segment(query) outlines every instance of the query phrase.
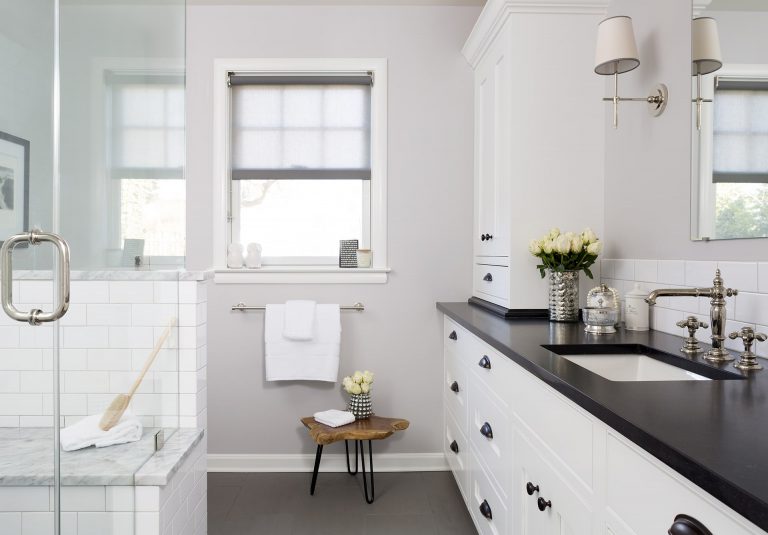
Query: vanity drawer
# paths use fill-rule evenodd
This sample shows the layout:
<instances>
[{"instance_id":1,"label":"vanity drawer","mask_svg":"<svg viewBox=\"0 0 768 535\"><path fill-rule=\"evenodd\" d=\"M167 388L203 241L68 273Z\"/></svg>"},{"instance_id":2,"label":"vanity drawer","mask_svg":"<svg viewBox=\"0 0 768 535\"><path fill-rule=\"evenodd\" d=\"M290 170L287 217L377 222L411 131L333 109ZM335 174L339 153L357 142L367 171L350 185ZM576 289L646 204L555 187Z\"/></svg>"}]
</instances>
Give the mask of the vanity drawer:
<instances>
[{"instance_id":1,"label":"vanity drawer","mask_svg":"<svg viewBox=\"0 0 768 535\"><path fill-rule=\"evenodd\" d=\"M494 393L502 404L502 406L506 405L505 393L510 389L513 375L519 374L514 363L507 357L503 355L481 340L475 337L473 346L468 361L470 371L484 386L486 390Z\"/></svg>"},{"instance_id":2,"label":"vanity drawer","mask_svg":"<svg viewBox=\"0 0 768 535\"><path fill-rule=\"evenodd\" d=\"M505 411L495 400L478 382L474 381L470 386L470 411L468 431L468 438L478 456L487 468L489 477L494 481L503 497L507 497L509 493L509 484L512 464L512 445L509 419Z\"/></svg>"},{"instance_id":3,"label":"vanity drawer","mask_svg":"<svg viewBox=\"0 0 768 535\"><path fill-rule=\"evenodd\" d=\"M468 373L465 367L457 356L450 354L446 354L445 359L444 382L444 393L445 405L447 409L461 426L461 429L466 433L468 413Z\"/></svg>"},{"instance_id":4,"label":"vanity drawer","mask_svg":"<svg viewBox=\"0 0 768 535\"><path fill-rule=\"evenodd\" d=\"M715 535L756 535L764 532L708 494L615 432L609 431L607 435L606 456L606 490L607 520L609 532L618 535L644 535L650 533L666 533L679 513L694 517L702 523Z\"/></svg>"},{"instance_id":5,"label":"vanity drawer","mask_svg":"<svg viewBox=\"0 0 768 535\"><path fill-rule=\"evenodd\" d=\"M469 445L464 434L451 413L446 410L445 417L444 451L448 464L453 473L463 497L466 503L468 501L469 479L469 468L468 464L469 452Z\"/></svg>"},{"instance_id":6,"label":"vanity drawer","mask_svg":"<svg viewBox=\"0 0 768 535\"><path fill-rule=\"evenodd\" d=\"M475 294L481 297L485 295L497 298L494 302L500 300L507 302L509 298L509 270L508 266L497 265L493 264L484 264L476 263L474 270L474 286Z\"/></svg>"},{"instance_id":7,"label":"vanity drawer","mask_svg":"<svg viewBox=\"0 0 768 535\"><path fill-rule=\"evenodd\" d=\"M459 355L466 354L472 346L476 337L446 316L444 318L444 329L443 338L445 351L450 352L455 355Z\"/></svg>"},{"instance_id":8,"label":"vanity drawer","mask_svg":"<svg viewBox=\"0 0 768 535\"><path fill-rule=\"evenodd\" d=\"M505 503L493 487L474 451L470 451L469 457L470 461L470 493L468 504L470 512L474 519L480 535L507 535L508 512Z\"/></svg>"}]
</instances>

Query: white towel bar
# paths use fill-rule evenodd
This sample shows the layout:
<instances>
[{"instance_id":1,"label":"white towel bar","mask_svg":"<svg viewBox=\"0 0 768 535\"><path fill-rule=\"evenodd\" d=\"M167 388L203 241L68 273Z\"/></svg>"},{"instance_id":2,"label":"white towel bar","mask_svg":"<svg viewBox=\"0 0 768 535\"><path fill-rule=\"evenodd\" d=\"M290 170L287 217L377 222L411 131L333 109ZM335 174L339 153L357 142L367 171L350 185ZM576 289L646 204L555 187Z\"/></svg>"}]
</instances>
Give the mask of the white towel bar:
<instances>
[{"instance_id":1,"label":"white towel bar","mask_svg":"<svg viewBox=\"0 0 768 535\"><path fill-rule=\"evenodd\" d=\"M265 310L267 306L263 305L247 305L242 302L232 306L230 310L236 311L259 310ZM359 312L365 311L365 307L361 302L357 302L352 305L341 305L339 309L346 310L353 310Z\"/></svg>"}]
</instances>

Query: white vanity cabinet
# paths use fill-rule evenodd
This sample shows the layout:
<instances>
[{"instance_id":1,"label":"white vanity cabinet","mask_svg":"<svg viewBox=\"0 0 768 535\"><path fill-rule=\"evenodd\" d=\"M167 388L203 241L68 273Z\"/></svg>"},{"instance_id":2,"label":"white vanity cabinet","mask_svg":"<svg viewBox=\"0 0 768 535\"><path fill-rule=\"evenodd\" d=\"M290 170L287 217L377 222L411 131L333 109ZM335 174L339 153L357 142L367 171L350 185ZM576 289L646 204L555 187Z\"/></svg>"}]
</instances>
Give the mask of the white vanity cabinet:
<instances>
[{"instance_id":1,"label":"white vanity cabinet","mask_svg":"<svg viewBox=\"0 0 768 535\"><path fill-rule=\"evenodd\" d=\"M665 535L678 514L687 514L701 521L715 535L757 535L766 533L537 378L446 316L444 322L444 452L479 533L485 535Z\"/></svg>"},{"instance_id":2,"label":"white vanity cabinet","mask_svg":"<svg viewBox=\"0 0 768 535\"><path fill-rule=\"evenodd\" d=\"M602 201L590 193L602 188L601 168L604 157L603 80L592 72L596 29L608 0L585 2L574 0L489 0L462 51L474 71L474 247L473 296L508 309L546 309L546 285L535 268L537 261L527 250L530 240L544 234L555 224L576 231L588 225L599 228ZM575 186L564 191L564 182Z\"/></svg>"}]
</instances>

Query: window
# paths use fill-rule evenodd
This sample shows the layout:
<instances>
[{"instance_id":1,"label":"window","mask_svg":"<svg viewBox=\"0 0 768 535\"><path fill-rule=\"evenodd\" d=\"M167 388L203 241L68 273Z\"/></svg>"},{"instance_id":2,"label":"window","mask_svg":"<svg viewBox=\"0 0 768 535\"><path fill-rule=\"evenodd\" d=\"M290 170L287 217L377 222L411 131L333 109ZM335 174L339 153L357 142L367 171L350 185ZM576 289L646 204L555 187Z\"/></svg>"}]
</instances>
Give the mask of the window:
<instances>
[{"instance_id":1,"label":"window","mask_svg":"<svg viewBox=\"0 0 768 535\"><path fill-rule=\"evenodd\" d=\"M713 163L712 181L715 189L715 237L722 238L767 236L768 232L768 78L718 77L715 87L713 118Z\"/></svg>"},{"instance_id":2,"label":"window","mask_svg":"<svg viewBox=\"0 0 768 535\"><path fill-rule=\"evenodd\" d=\"M386 62L382 60L216 60L216 71L222 76L215 81L215 158L225 199L217 222L217 264L224 270L227 244L256 242L262 245L264 272L315 272L338 271L339 240L357 239L360 248L371 248L374 260L372 272L386 272Z\"/></svg>"},{"instance_id":3,"label":"window","mask_svg":"<svg viewBox=\"0 0 768 535\"><path fill-rule=\"evenodd\" d=\"M119 214L112 222L111 235L115 248L122 248L126 240L143 240L143 256L156 257L183 257L185 253L185 191L184 172L185 150L185 132L184 75L149 73L122 73L108 70L105 77L108 103L108 173L111 198Z\"/></svg>"}]
</instances>

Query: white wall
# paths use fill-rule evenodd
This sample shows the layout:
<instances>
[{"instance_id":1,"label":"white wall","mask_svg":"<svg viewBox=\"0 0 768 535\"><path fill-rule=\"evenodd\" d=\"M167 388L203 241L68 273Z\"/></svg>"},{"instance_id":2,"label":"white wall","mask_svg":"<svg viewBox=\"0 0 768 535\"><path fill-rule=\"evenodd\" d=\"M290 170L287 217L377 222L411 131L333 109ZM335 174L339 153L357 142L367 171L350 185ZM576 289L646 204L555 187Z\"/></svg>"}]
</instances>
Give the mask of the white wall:
<instances>
[{"instance_id":1,"label":"white wall","mask_svg":"<svg viewBox=\"0 0 768 535\"><path fill-rule=\"evenodd\" d=\"M386 285L210 285L208 299L209 351L208 400L209 449L211 453L308 453L314 449L297 420L318 410L343 407L344 399L339 386L314 383L265 383L263 375L263 312L233 313L229 308L238 301L260 304L300 297L345 304L360 301L366 304L365 313L343 313L341 374L365 367L378 373L373 397L376 412L411 419L411 429L377 447L379 452L440 452L442 400L441 391L441 316L434 307L437 300L464 300L471 294L472 164L472 73L459 51L480 11L478 7L356 6L188 6L188 269L198 269L212 266L211 203L212 195L212 76L214 58L259 57L386 57L389 61L389 172L388 177L389 263L393 270Z\"/></svg>"},{"instance_id":2,"label":"white wall","mask_svg":"<svg viewBox=\"0 0 768 535\"><path fill-rule=\"evenodd\" d=\"M660 118L649 117L644 105L636 103L621 104L619 130L613 130L606 117L605 228L607 242L606 258L674 259L751 261L768 259L768 248L763 240L738 240L695 242L690 240L690 187L691 127L690 32L691 6L689 2L670 2L666 0L613 0L609 7L609 15L628 15L633 18L641 63L640 68L619 77L620 95L634 97L645 96L656 83L663 82L669 87L670 94L668 107ZM606 95L611 90L606 81Z\"/></svg>"}]
</instances>

